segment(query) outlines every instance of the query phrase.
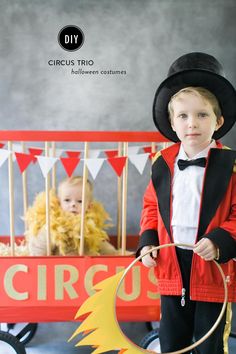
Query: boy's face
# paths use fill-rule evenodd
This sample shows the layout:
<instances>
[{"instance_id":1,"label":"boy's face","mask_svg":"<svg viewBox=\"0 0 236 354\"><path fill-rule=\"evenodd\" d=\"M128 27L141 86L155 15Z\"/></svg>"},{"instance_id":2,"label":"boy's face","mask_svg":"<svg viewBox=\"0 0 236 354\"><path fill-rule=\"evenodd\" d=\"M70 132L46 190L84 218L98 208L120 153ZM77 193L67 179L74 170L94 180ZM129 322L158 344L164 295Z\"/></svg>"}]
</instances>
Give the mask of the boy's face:
<instances>
[{"instance_id":1,"label":"boy's face","mask_svg":"<svg viewBox=\"0 0 236 354\"><path fill-rule=\"evenodd\" d=\"M217 130L222 126L224 121L222 116L217 123L217 118L210 103L197 94L191 93L182 93L174 99L172 103L173 113L171 120L172 129L175 131L180 141L181 141L186 152L189 150L193 150L197 153L204 149L210 144L213 134Z\"/></svg>"},{"instance_id":2,"label":"boy's face","mask_svg":"<svg viewBox=\"0 0 236 354\"><path fill-rule=\"evenodd\" d=\"M74 214L79 214L81 213L82 203L82 184L71 185L66 183L61 186L60 190L59 197L61 208L65 211L70 212ZM85 211L87 209L88 205L88 198L86 198L87 200L85 207Z\"/></svg>"}]
</instances>

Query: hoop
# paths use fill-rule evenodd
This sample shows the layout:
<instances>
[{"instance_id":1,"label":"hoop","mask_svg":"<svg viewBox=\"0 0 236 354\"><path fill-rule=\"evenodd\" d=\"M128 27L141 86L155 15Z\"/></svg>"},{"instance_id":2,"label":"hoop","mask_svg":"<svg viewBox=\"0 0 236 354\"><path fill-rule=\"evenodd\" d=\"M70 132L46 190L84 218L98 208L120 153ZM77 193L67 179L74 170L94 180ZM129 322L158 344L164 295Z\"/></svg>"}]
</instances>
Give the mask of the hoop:
<instances>
[{"instance_id":1,"label":"hoop","mask_svg":"<svg viewBox=\"0 0 236 354\"><path fill-rule=\"evenodd\" d=\"M213 260L219 271L223 280L224 290L224 300L221 311L213 326L211 328L206 334L197 341L191 345L180 350L174 351L175 352L161 353L164 354L181 354L193 349L199 345L203 342L212 334L219 324L224 314L227 304L228 294L228 290L226 281L224 273L220 265L214 260ZM167 244L155 247L154 247L138 257L126 268L117 286L115 297L116 299L119 288L121 284L129 270L140 260L146 255L150 253L155 250L159 250L163 248L180 246L178 247L187 247L193 249L193 245L178 243L170 243L172 244ZM143 353L150 353L150 350L147 350L140 348ZM152 352L155 353L157 352Z\"/></svg>"}]
</instances>

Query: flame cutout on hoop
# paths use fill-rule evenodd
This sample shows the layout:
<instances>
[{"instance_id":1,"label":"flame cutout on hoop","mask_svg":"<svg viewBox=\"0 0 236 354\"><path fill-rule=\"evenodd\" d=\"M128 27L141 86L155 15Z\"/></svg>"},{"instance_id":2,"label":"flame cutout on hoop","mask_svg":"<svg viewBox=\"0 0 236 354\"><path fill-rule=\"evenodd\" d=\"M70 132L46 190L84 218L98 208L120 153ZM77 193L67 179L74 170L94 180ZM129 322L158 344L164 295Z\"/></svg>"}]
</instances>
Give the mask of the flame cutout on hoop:
<instances>
[{"instance_id":1,"label":"flame cutout on hoop","mask_svg":"<svg viewBox=\"0 0 236 354\"><path fill-rule=\"evenodd\" d=\"M113 350L120 350L119 353L131 354L150 353L150 351L144 350L137 346L124 335L120 328L116 317L116 313L115 309L116 305L116 294L118 286L124 274L125 270L124 270L111 277L110 277L95 285L94 289L98 291L84 302L78 311L75 318L77 319L83 315L88 315L73 334L69 340L69 341L81 333L85 336L75 345L79 346L88 345L96 349L91 353L98 354Z\"/></svg>"},{"instance_id":2,"label":"flame cutout on hoop","mask_svg":"<svg viewBox=\"0 0 236 354\"><path fill-rule=\"evenodd\" d=\"M77 313L76 318L86 314L88 316L75 332L69 340L70 340L80 333L87 336L82 339L76 346L89 345L96 349L91 353L100 354L112 350L119 350L119 354L155 353L155 352L143 349L137 346L124 335L120 328L116 317L116 313L115 309L117 292L122 281L127 273L135 263L136 263L143 257L154 250L159 250L163 248L181 246L193 248L193 245L180 243L170 243L151 248L145 253L137 257L126 269L115 275L101 282L94 287L97 290L101 290L86 300ZM213 325L204 336L203 336L194 343L182 349L173 352L169 352L169 354L177 354L184 353L191 350L206 340L214 331L222 319L227 305L228 297L228 289L225 275L220 265L215 260L211 261L217 266L223 281L224 289L224 300L220 314Z\"/></svg>"}]
</instances>

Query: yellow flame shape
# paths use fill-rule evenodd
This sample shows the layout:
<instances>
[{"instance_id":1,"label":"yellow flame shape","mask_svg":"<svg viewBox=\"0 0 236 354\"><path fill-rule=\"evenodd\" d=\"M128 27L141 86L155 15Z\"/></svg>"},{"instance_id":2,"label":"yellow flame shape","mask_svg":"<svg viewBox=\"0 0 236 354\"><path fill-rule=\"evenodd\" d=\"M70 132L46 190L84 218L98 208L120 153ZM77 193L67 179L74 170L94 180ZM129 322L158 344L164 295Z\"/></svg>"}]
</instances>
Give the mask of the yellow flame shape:
<instances>
[{"instance_id":1,"label":"yellow flame shape","mask_svg":"<svg viewBox=\"0 0 236 354\"><path fill-rule=\"evenodd\" d=\"M177 244L168 244L162 245L152 248L142 255L138 257L124 270L113 276L106 279L95 286L94 289L99 291L85 301L76 314L76 318L86 314L90 314L88 316L77 329L69 340L70 340L80 333L87 334L76 346L89 345L97 348L91 353L98 354L113 350L120 350L119 354L125 353L126 354L155 353L155 352L143 349L136 345L125 336L121 330L117 321L115 309L116 305L116 296L119 286L127 272L132 266L144 256L154 250L158 250L162 248L180 246L194 247L188 244L175 243ZM211 335L222 319L228 302L228 291L226 278L220 265L214 260L213 260L221 275L224 286L224 300L220 314L211 328L205 335L193 344L183 349L168 354L175 354L184 353L191 350L202 343Z\"/></svg>"},{"instance_id":2,"label":"yellow flame shape","mask_svg":"<svg viewBox=\"0 0 236 354\"><path fill-rule=\"evenodd\" d=\"M121 330L117 321L115 308L116 306L116 295L117 289L125 270L123 270L115 275L106 279L95 285L94 290L100 290L86 300L79 309L75 317L76 319L86 314L90 313L73 334L69 340L69 341L75 337L80 333L84 335L80 341L75 345L78 346L88 345L97 348L91 353L98 354L113 350L120 350L119 353L131 354L150 353L154 352L140 348L127 338Z\"/></svg>"}]
</instances>

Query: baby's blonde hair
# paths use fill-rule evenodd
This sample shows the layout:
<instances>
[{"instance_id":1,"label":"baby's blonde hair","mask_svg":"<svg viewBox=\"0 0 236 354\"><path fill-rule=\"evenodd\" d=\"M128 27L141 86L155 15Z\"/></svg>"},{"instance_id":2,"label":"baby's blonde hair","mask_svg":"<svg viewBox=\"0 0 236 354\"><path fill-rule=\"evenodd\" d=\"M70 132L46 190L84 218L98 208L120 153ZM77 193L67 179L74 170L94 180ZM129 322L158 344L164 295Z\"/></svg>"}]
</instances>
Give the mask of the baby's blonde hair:
<instances>
[{"instance_id":1,"label":"baby's blonde hair","mask_svg":"<svg viewBox=\"0 0 236 354\"><path fill-rule=\"evenodd\" d=\"M58 196L60 197L61 192L61 188L66 185L76 186L77 185L82 185L83 183L83 177L81 176L71 176L73 177L68 177L64 179L59 183L58 188ZM88 201L91 202L93 198L93 184L87 178L86 185L86 196Z\"/></svg>"},{"instance_id":2,"label":"baby's blonde hair","mask_svg":"<svg viewBox=\"0 0 236 354\"><path fill-rule=\"evenodd\" d=\"M168 108L169 118L171 120L174 114L172 102L182 93L191 93L199 96L208 102L212 107L213 111L215 114L218 122L222 115L222 112L218 101L216 97L213 93L206 89L202 87L187 87L180 90L175 94L172 96L168 104Z\"/></svg>"}]
</instances>

